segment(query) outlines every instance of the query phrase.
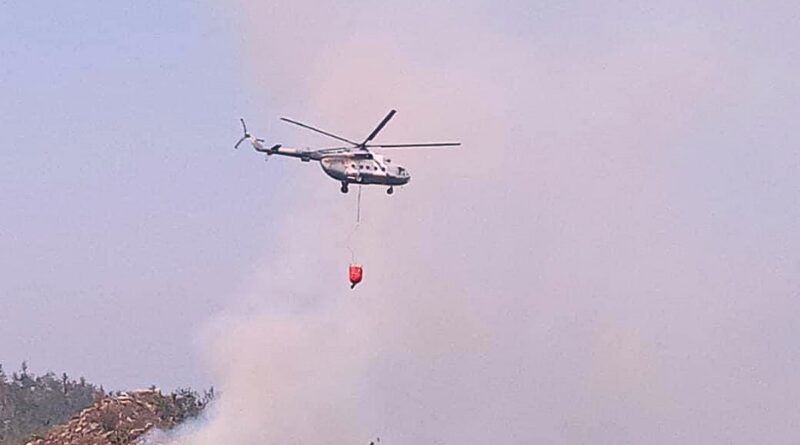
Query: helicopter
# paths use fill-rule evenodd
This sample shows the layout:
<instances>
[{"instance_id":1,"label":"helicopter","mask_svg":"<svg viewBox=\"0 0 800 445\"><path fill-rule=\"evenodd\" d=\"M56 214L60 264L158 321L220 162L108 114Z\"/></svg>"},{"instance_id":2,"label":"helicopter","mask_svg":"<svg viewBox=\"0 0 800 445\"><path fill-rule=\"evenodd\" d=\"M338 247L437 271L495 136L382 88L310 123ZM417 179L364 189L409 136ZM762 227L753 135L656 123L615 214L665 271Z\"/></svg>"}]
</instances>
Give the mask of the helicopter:
<instances>
[{"instance_id":1,"label":"helicopter","mask_svg":"<svg viewBox=\"0 0 800 445\"><path fill-rule=\"evenodd\" d=\"M371 144L372 141L397 112L393 108L372 132L360 143L282 116L281 120L318 133L349 145L314 149L306 148L291 148L278 144L266 147L263 139L255 137L249 133L244 119L240 118L244 134L233 147L237 149L243 141L248 140L256 151L266 154L265 160L274 155L298 158L303 162L318 161L326 174L341 183L341 193L348 193L349 184L388 186L387 193L392 195L395 186L402 186L408 183L411 177L407 169L400 165L392 164L390 159L374 152L370 149L400 149L460 146L460 142L414 143L394 144Z\"/></svg>"}]
</instances>

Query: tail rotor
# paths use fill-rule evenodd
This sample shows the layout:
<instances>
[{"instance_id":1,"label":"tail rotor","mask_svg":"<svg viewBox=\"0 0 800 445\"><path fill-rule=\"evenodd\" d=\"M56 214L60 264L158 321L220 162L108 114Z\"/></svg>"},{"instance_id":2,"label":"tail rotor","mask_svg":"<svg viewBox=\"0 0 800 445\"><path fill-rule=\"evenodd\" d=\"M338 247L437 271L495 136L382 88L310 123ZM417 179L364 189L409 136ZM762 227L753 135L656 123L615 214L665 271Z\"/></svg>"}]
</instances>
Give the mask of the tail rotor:
<instances>
[{"instance_id":1,"label":"tail rotor","mask_svg":"<svg viewBox=\"0 0 800 445\"><path fill-rule=\"evenodd\" d=\"M248 130L245 122L243 118L239 118L242 125L243 132L243 136L238 140L234 146L235 149L238 149L241 143L245 141L250 141L251 144L256 151L266 154L265 162L269 156L277 152L282 145L280 144L272 145L274 146L268 148L264 147L263 143L265 140L261 138L257 138L250 134Z\"/></svg>"},{"instance_id":2,"label":"tail rotor","mask_svg":"<svg viewBox=\"0 0 800 445\"><path fill-rule=\"evenodd\" d=\"M252 137L249 133L245 122L243 118L239 118L243 128L243 135L237 142L234 146L235 149L238 149L240 144L246 140L250 139Z\"/></svg>"},{"instance_id":3,"label":"tail rotor","mask_svg":"<svg viewBox=\"0 0 800 445\"><path fill-rule=\"evenodd\" d=\"M257 149L262 147L262 144L265 140L260 138L255 138L249 133L245 122L243 118L239 118L242 125L243 131L243 135L237 142L234 146L235 150L239 148L240 144L246 140L250 140L251 142Z\"/></svg>"}]
</instances>

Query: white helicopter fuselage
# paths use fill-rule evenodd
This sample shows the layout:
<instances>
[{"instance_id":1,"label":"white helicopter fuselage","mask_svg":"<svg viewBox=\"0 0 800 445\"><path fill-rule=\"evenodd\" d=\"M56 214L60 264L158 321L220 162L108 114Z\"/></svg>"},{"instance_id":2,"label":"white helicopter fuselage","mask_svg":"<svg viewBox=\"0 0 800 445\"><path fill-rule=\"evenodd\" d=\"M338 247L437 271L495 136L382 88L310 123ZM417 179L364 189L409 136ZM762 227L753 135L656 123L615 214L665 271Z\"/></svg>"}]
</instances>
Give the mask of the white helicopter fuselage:
<instances>
[{"instance_id":1,"label":"white helicopter fuselage","mask_svg":"<svg viewBox=\"0 0 800 445\"><path fill-rule=\"evenodd\" d=\"M381 155L371 153L365 154L361 153L355 154L345 151L339 151L332 153L328 153L317 150L292 148L277 145L267 149L257 140L253 140L252 143L255 149L269 156L275 155L298 158L305 162L314 160L319 162L324 172L330 177L344 184L349 183L368 185L402 186L410 182L410 174L403 166L391 164L391 160Z\"/></svg>"},{"instance_id":2,"label":"white helicopter fuselage","mask_svg":"<svg viewBox=\"0 0 800 445\"><path fill-rule=\"evenodd\" d=\"M367 184L393 186L401 186L407 184L410 180L410 175L404 167L397 165L391 165L391 160L383 159L381 163L373 159L361 159L349 156L326 156L319 161L324 172L336 181L359 184Z\"/></svg>"}]
</instances>

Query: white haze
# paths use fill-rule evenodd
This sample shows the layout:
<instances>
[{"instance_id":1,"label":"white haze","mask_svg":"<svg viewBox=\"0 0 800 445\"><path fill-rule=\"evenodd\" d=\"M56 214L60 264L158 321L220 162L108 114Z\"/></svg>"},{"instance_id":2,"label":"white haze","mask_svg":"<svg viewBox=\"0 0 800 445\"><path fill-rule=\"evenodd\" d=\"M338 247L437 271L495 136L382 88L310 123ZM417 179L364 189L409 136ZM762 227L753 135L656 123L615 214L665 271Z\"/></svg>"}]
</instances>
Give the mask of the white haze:
<instances>
[{"instance_id":1,"label":"white haze","mask_svg":"<svg viewBox=\"0 0 800 445\"><path fill-rule=\"evenodd\" d=\"M796 135L788 130L799 89L783 51L761 52L758 47L780 41L796 53L798 40L789 38L759 10L722 13L711 4L649 9L624 2L610 9L590 5L438 2L300 2L236 2L224 4L242 41L243 70L256 100L266 101L272 110L354 138L365 136L391 107L400 111L379 138L388 142L458 139L465 145L456 151L395 152L391 157L411 170L413 182L390 198L377 188L364 189L364 218L352 241L365 268L365 282L353 292L346 288L347 239L353 229L354 195L342 196L316 166L278 159L265 166L265 175L280 175L265 192L295 196L280 217L284 222L233 309L203 332L209 360L223 395L208 420L177 442L193 445L238 444L360 444L380 435L384 444L595 443L789 443L800 434L797 327L800 251ZM281 142L321 142L309 133L281 128ZM257 116L264 137L276 138L275 116ZM764 134L756 151L753 134Z\"/></svg>"}]
</instances>

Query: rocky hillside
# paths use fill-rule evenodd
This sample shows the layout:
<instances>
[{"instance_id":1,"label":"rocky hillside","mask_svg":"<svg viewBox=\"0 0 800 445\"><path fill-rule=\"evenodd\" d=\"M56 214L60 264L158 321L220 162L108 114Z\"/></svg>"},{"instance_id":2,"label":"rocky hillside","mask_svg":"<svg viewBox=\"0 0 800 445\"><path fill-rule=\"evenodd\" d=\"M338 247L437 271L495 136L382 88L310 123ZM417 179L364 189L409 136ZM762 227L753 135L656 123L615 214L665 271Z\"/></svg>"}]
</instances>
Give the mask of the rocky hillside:
<instances>
[{"instance_id":1,"label":"rocky hillside","mask_svg":"<svg viewBox=\"0 0 800 445\"><path fill-rule=\"evenodd\" d=\"M197 416L213 396L213 392L201 398L188 389L165 395L155 389L142 391L119 393L102 398L94 403L64 424L55 427L42 437L35 436L24 443L28 445L122 445L135 444L137 440L153 428L167 430L172 428L188 418Z\"/></svg>"},{"instance_id":2,"label":"rocky hillside","mask_svg":"<svg viewBox=\"0 0 800 445\"><path fill-rule=\"evenodd\" d=\"M27 364L23 363L21 369L8 376L0 365L0 445L15 445L20 443L23 438L46 431L55 426L63 423L99 398L106 396L103 389L87 382L82 378L75 380L64 374L58 376L52 373L37 376L27 368Z\"/></svg>"}]
</instances>

